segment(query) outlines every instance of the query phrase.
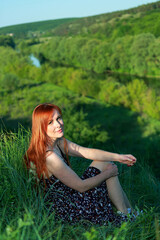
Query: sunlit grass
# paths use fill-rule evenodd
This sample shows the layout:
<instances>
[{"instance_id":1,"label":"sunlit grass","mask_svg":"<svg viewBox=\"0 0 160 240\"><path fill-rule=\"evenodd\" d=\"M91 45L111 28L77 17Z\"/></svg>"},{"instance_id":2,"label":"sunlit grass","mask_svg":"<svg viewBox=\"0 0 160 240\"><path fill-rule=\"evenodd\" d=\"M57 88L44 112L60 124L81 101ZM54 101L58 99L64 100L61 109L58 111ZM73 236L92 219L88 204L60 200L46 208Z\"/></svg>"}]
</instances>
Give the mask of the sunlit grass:
<instances>
[{"instance_id":1,"label":"sunlit grass","mask_svg":"<svg viewBox=\"0 0 160 240\"><path fill-rule=\"evenodd\" d=\"M85 240L106 239L104 240L118 239L159 239L159 208L158 208L160 196L159 187L159 181L153 175L146 166L142 163L131 169L119 166L120 176L121 182L133 204L137 206L137 208L143 209L143 214L138 217L135 221L126 223L121 226L121 228L116 228L112 225L106 226L99 226L85 221L78 224L71 225L55 221L54 214L48 215L48 211L45 206L42 192L39 188L39 194L34 186L32 175L28 176L28 174L24 167L23 159L23 155L28 145L30 133L21 128L17 133L7 133L1 132L0 149L1 149L0 162L0 180L1 184L0 189L0 204L1 208L0 213L1 217L0 230L0 239L6 240L11 239L23 239L27 240L34 239L46 240L51 239L60 239L69 240L74 239ZM72 165L76 170L76 160L72 159ZM83 164L82 160L79 164Z\"/></svg>"}]
</instances>

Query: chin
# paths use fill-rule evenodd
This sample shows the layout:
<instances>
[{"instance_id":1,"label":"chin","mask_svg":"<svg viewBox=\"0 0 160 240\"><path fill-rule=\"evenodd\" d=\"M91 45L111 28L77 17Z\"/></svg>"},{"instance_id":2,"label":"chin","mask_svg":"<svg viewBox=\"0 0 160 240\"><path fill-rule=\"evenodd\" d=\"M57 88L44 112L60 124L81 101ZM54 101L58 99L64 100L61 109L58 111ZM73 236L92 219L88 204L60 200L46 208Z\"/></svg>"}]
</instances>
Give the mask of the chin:
<instances>
[{"instance_id":1,"label":"chin","mask_svg":"<svg viewBox=\"0 0 160 240\"><path fill-rule=\"evenodd\" d=\"M62 133L59 134L59 138L63 137L64 135L63 131Z\"/></svg>"}]
</instances>

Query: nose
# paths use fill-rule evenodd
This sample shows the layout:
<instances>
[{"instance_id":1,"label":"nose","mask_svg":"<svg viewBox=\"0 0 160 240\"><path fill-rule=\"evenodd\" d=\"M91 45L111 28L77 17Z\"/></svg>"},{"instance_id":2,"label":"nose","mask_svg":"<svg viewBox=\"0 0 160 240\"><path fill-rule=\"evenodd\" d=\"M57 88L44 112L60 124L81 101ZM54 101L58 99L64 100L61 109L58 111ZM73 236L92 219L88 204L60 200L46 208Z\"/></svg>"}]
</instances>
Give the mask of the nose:
<instances>
[{"instance_id":1,"label":"nose","mask_svg":"<svg viewBox=\"0 0 160 240\"><path fill-rule=\"evenodd\" d=\"M57 123L58 128L60 125L60 127L63 126L63 120L62 122L59 120L56 121Z\"/></svg>"},{"instance_id":2,"label":"nose","mask_svg":"<svg viewBox=\"0 0 160 240\"><path fill-rule=\"evenodd\" d=\"M62 125L60 123L57 119L56 124L58 127Z\"/></svg>"}]
</instances>

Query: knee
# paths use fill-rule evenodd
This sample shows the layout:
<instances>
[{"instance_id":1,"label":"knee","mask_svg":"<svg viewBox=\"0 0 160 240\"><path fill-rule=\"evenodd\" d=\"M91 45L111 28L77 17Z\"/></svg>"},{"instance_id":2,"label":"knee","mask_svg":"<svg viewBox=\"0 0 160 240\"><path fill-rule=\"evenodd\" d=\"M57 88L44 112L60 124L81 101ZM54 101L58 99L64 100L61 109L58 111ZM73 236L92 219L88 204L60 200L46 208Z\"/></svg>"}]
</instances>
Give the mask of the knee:
<instances>
[{"instance_id":1,"label":"knee","mask_svg":"<svg viewBox=\"0 0 160 240\"><path fill-rule=\"evenodd\" d=\"M105 171L109 166L113 164L114 163L103 161L105 162L101 161L99 161L93 160L95 161L91 161L93 162L89 165L97 168L101 171Z\"/></svg>"}]
</instances>

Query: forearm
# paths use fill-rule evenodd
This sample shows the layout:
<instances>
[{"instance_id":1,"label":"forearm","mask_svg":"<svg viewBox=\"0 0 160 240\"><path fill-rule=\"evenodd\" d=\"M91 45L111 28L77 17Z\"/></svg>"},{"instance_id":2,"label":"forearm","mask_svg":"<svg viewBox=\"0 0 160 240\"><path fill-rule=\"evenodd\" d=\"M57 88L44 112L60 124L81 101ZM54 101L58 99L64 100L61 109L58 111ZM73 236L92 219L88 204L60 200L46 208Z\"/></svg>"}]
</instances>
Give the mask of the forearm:
<instances>
[{"instance_id":1,"label":"forearm","mask_svg":"<svg viewBox=\"0 0 160 240\"><path fill-rule=\"evenodd\" d=\"M109 161L117 161L118 157L119 154L113 153L98 149L90 148L83 147L72 142L68 140L67 141L69 153L70 156L82 157L88 159L92 160ZM62 149L63 148L63 144L61 144Z\"/></svg>"},{"instance_id":2,"label":"forearm","mask_svg":"<svg viewBox=\"0 0 160 240\"><path fill-rule=\"evenodd\" d=\"M111 177L109 170L108 172L104 171L105 172L102 172L99 174L93 177L85 179L86 180L82 180L80 190L78 191L83 192L84 192L88 190L98 186L99 185L104 181Z\"/></svg>"},{"instance_id":3,"label":"forearm","mask_svg":"<svg viewBox=\"0 0 160 240\"><path fill-rule=\"evenodd\" d=\"M70 157L71 156L82 157L88 159L98 161L115 161L120 162L124 164L127 164L131 166L136 162L136 158L133 155L129 154L123 154L113 153L98 149L88 148L80 146L74 143L67 140L69 152Z\"/></svg>"},{"instance_id":4,"label":"forearm","mask_svg":"<svg viewBox=\"0 0 160 240\"><path fill-rule=\"evenodd\" d=\"M93 160L102 161L118 161L118 155L120 154L114 153L113 153L97 149L88 149L88 151L86 151L86 158Z\"/></svg>"}]
</instances>

